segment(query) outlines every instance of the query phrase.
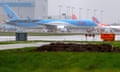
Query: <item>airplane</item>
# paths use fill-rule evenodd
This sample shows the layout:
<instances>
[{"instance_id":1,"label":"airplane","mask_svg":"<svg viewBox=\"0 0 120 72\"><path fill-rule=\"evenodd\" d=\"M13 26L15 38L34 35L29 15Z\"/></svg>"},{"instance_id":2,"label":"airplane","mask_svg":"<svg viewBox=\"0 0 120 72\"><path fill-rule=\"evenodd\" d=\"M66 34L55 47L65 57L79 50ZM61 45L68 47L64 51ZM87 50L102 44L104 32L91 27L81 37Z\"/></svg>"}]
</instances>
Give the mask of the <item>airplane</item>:
<instances>
[{"instance_id":1,"label":"airplane","mask_svg":"<svg viewBox=\"0 0 120 72\"><path fill-rule=\"evenodd\" d=\"M110 24L102 23L94 16L93 15L92 19L97 25L97 27L95 27L96 30L101 33L104 32L109 32L107 31L111 32L111 28Z\"/></svg>"},{"instance_id":2,"label":"airplane","mask_svg":"<svg viewBox=\"0 0 120 72\"><path fill-rule=\"evenodd\" d=\"M110 26L109 25L109 24L104 23L100 23L100 21L94 16L93 15L92 20L100 27Z\"/></svg>"},{"instance_id":3,"label":"airplane","mask_svg":"<svg viewBox=\"0 0 120 72\"><path fill-rule=\"evenodd\" d=\"M35 20L25 19L18 18L20 17L7 5L3 5L3 9L4 9L7 15L8 19L6 22L6 24L9 24L14 26L25 27L33 27L38 25L34 23L39 20Z\"/></svg>"},{"instance_id":4,"label":"airplane","mask_svg":"<svg viewBox=\"0 0 120 72\"><path fill-rule=\"evenodd\" d=\"M109 31L114 32L112 33L119 32L120 32L120 25L111 25L103 27L105 29L109 29Z\"/></svg>"},{"instance_id":5,"label":"airplane","mask_svg":"<svg viewBox=\"0 0 120 72\"><path fill-rule=\"evenodd\" d=\"M92 17L92 20L99 26L95 28L97 29L95 30L97 30L102 33L104 32L109 33L113 32L111 33L115 32L113 33L117 32L120 32L120 25L118 24L119 25L113 24L100 23L100 22L96 17Z\"/></svg>"},{"instance_id":6,"label":"airplane","mask_svg":"<svg viewBox=\"0 0 120 72\"><path fill-rule=\"evenodd\" d=\"M28 19L22 19L18 16L17 15L8 5L3 5L3 7L9 19L6 21L6 24L8 24L21 27L28 27L26 28L31 27L38 27L38 24L40 27L40 25L48 27L46 28L55 29L60 28L65 30L65 27L81 27L79 28L84 27L93 27L97 26L96 23L89 19L87 20L79 20L73 19L75 20L71 19L65 19L61 20L47 19L34 19L36 20ZM76 18L75 15L74 18Z\"/></svg>"}]
</instances>

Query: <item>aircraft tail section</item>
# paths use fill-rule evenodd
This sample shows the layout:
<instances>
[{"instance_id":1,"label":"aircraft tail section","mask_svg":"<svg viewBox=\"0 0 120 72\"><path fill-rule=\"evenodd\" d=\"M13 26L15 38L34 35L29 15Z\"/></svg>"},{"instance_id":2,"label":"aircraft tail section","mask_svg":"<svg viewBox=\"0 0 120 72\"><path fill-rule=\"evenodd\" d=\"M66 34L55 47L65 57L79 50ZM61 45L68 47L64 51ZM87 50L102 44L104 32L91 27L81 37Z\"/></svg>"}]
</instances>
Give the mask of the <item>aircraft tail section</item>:
<instances>
[{"instance_id":1,"label":"aircraft tail section","mask_svg":"<svg viewBox=\"0 0 120 72\"><path fill-rule=\"evenodd\" d=\"M7 15L9 20L15 20L19 19L19 18L13 10L7 5L3 5L3 7Z\"/></svg>"},{"instance_id":2,"label":"aircraft tail section","mask_svg":"<svg viewBox=\"0 0 120 72\"><path fill-rule=\"evenodd\" d=\"M100 22L97 18L93 16L92 18L93 22L97 23L95 24L100 24Z\"/></svg>"},{"instance_id":3,"label":"aircraft tail section","mask_svg":"<svg viewBox=\"0 0 120 72\"><path fill-rule=\"evenodd\" d=\"M93 22L95 22L99 27L103 27L108 26L108 24L100 23L96 17L92 17Z\"/></svg>"},{"instance_id":4,"label":"aircraft tail section","mask_svg":"<svg viewBox=\"0 0 120 72\"><path fill-rule=\"evenodd\" d=\"M72 14L72 19L75 20L77 19L77 16L74 14Z\"/></svg>"}]
</instances>

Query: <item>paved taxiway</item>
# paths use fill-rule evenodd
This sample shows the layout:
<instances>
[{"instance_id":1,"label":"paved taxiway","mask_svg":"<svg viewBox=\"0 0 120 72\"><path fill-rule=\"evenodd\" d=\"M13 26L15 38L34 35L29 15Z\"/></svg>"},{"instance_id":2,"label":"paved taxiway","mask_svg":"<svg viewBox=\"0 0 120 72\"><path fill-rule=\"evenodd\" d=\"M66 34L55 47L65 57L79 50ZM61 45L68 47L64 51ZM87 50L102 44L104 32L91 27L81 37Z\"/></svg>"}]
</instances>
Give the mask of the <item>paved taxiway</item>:
<instances>
[{"instance_id":1,"label":"paved taxiway","mask_svg":"<svg viewBox=\"0 0 120 72\"><path fill-rule=\"evenodd\" d=\"M100 35L95 35L95 37L91 37L93 36L89 37L89 36L85 37L85 35L68 35L64 36L28 36L28 40L44 40L57 41L103 41L100 39ZM16 39L16 37L14 36L0 36L0 41L15 41ZM120 35L116 35L115 40L118 41L119 40L120 42Z\"/></svg>"},{"instance_id":2,"label":"paved taxiway","mask_svg":"<svg viewBox=\"0 0 120 72\"><path fill-rule=\"evenodd\" d=\"M28 36L28 40L44 40L57 41L103 41L101 40L99 35L97 35L93 38L94 37L87 37L87 38L83 35L69 35L71 36L67 35L69 36ZM49 42L44 42L46 43L42 42L37 42L39 43L33 43L19 44L14 44L0 45L0 50L10 49L21 48L35 46L41 46L45 44L49 44ZM16 40L15 36L0 36L0 41L15 41ZM116 35L115 41L116 40L120 40L120 35Z\"/></svg>"},{"instance_id":3,"label":"paved taxiway","mask_svg":"<svg viewBox=\"0 0 120 72\"><path fill-rule=\"evenodd\" d=\"M62 40L67 41L103 41L101 40L99 35L97 35L94 37L86 37L83 35L67 35L65 36L28 36L28 40L48 40L55 41L53 40L58 41L64 41ZM10 40L15 41L16 40L15 36L0 36L0 41L12 41Z\"/></svg>"}]
</instances>

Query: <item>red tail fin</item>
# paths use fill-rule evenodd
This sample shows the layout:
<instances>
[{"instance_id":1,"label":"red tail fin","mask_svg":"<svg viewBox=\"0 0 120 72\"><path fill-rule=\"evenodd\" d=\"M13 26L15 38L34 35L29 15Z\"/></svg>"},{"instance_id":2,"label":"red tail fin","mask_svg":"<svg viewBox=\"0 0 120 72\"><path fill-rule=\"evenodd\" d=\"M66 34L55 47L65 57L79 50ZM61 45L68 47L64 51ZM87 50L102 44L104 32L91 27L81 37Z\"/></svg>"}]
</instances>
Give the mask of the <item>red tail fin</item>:
<instances>
[{"instance_id":1,"label":"red tail fin","mask_svg":"<svg viewBox=\"0 0 120 72\"><path fill-rule=\"evenodd\" d=\"M99 24L100 23L97 18L93 16L92 19L95 23Z\"/></svg>"},{"instance_id":2,"label":"red tail fin","mask_svg":"<svg viewBox=\"0 0 120 72\"><path fill-rule=\"evenodd\" d=\"M72 14L72 19L75 19L73 20L77 19L77 16L75 14Z\"/></svg>"},{"instance_id":3,"label":"red tail fin","mask_svg":"<svg viewBox=\"0 0 120 72\"><path fill-rule=\"evenodd\" d=\"M97 18L93 16L92 19L96 24L100 27L108 26L108 24L100 23Z\"/></svg>"}]
</instances>

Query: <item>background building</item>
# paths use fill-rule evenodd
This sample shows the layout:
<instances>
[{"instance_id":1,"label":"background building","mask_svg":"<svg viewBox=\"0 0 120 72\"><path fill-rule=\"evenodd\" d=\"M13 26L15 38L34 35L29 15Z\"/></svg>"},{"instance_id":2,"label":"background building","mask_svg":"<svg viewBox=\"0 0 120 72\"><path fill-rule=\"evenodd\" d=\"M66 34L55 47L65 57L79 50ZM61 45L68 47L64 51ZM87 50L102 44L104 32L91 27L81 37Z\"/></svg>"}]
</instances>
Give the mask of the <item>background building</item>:
<instances>
[{"instance_id":1,"label":"background building","mask_svg":"<svg viewBox=\"0 0 120 72\"><path fill-rule=\"evenodd\" d=\"M71 14L75 12L77 12L77 16L78 15L78 11L75 11L75 10L75 6L72 6L77 4L73 4L69 3L71 4L67 3L69 2L69 0L65 0L66 3L63 3L64 0L58 0L60 1L56 0L0 0L0 21L4 22L3 21L7 18L5 13L2 7L3 4L6 4L10 6L16 13L18 15L22 18L26 18L30 17L32 19L69 19L71 18ZM70 1L74 1L72 3L75 1L73 0ZM78 9L76 9L76 10L80 10Z\"/></svg>"},{"instance_id":2,"label":"background building","mask_svg":"<svg viewBox=\"0 0 120 72\"><path fill-rule=\"evenodd\" d=\"M48 18L48 4L47 0L0 0L0 21L3 21L7 18L5 13L2 7L3 4L6 4L10 6L16 13L18 15L22 18L24 18L31 17L29 18L33 19L37 18L44 19Z\"/></svg>"},{"instance_id":3,"label":"background building","mask_svg":"<svg viewBox=\"0 0 120 72\"><path fill-rule=\"evenodd\" d=\"M32 18L44 18L42 19L51 18L56 18L54 19L63 18L71 18L71 14L73 13L77 15L78 19L85 19L89 18L90 20L91 16L96 16L101 22L106 23L120 23L120 17L119 12L120 14L119 0L90 0L0 0L0 6L3 4L7 4L11 6L16 12L18 14L22 17L26 17L28 16ZM5 18L3 11L0 7L0 20ZM107 2L107 6L106 4Z\"/></svg>"},{"instance_id":4,"label":"background building","mask_svg":"<svg viewBox=\"0 0 120 72\"><path fill-rule=\"evenodd\" d=\"M8 4L11 8L15 10L16 14L18 14L21 18L25 18L30 17L32 19L49 19L47 18L52 19L50 18L55 19L70 19L73 13L74 14L76 15L78 19L89 19L92 17L90 16L95 16L101 20L101 21L104 20L103 17L104 14L103 11L104 13L103 9L94 8L97 6L93 6L95 5L87 2L85 2L78 0L74 1L76 0L0 0L0 21L4 21L7 18L4 12L4 11L1 6L4 4Z\"/></svg>"}]
</instances>

